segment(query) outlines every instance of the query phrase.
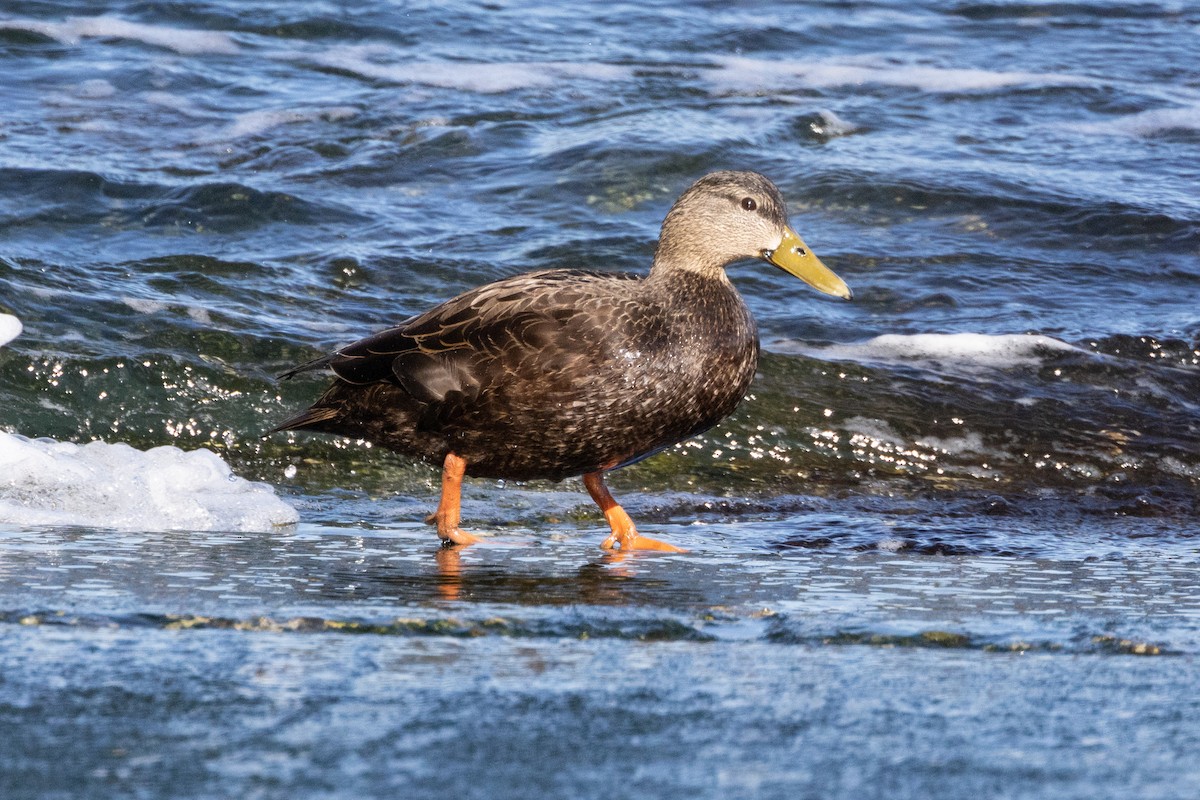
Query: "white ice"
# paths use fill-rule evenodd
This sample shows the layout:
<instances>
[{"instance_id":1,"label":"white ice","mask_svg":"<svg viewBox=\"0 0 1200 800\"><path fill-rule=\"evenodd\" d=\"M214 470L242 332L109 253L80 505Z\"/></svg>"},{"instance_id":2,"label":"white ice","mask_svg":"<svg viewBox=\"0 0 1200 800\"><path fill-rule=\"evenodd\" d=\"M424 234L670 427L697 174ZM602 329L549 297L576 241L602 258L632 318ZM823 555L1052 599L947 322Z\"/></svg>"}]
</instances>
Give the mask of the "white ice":
<instances>
[{"instance_id":1,"label":"white ice","mask_svg":"<svg viewBox=\"0 0 1200 800\"><path fill-rule=\"evenodd\" d=\"M22 324L19 319L14 316L6 314L0 314L0 347L17 337L22 331Z\"/></svg>"},{"instance_id":2,"label":"white ice","mask_svg":"<svg viewBox=\"0 0 1200 800\"><path fill-rule=\"evenodd\" d=\"M219 455L207 450L184 451L169 445L142 451L123 443L92 442L82 445L45 439L31 440L22 436L0 432L0 524L23 526L72 525L129 530L169 530L267 532L298 521L298 511L277 496L271 486L237 477Z\"/></svg>"},{"instance_id":3,"label":"white ice","mask_svg":"<svg viewBox=\"0 0 1200 800\"><path fill-rule=\"evenodd\" d=\"M123 443L92 442L82 445L0 432L0 524L23 526L68 525L134 530L269 531L298 521L298 512L275 494L273 487L239 478L222 458L209 450L185 451L169 445L142 451ZM11 315L0 314L0 347L21 333L21 322Z\"/></svg>"}]
</instances>

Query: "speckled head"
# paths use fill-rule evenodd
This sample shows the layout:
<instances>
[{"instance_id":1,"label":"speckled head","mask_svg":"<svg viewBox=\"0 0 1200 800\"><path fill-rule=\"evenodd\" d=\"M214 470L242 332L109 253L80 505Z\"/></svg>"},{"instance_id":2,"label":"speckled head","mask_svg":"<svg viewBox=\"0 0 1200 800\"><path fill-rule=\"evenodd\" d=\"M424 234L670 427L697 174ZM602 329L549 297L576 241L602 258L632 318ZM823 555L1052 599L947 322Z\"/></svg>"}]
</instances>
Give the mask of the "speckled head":
<instances>
[{"instance_id":1,"label":"speckled head","mask_svg":"<svg viewBox=\"0 0 1200 800\"><path fill-rule=\"evenodd\" d=\"M726 281L724 269L728 264L745 259L760 258L803 280L822 292L847 299L853 296L848 286L813 254L788 223L785 203L777 187L763 175L747 171L718 171L700 178L679 197L664 219L651 275L686 269Z\"/></svg>"}]
</instances>

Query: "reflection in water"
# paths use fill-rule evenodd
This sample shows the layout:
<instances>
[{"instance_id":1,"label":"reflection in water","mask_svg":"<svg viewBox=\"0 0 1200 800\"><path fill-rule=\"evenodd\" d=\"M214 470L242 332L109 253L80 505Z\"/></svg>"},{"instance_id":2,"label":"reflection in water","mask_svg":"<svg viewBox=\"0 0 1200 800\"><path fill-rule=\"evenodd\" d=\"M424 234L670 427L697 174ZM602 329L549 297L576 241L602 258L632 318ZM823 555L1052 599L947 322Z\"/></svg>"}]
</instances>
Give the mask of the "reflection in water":
<instances>
[{"instance_id":1,"label":"reflection in water","mask_svg":"<svg viewBox=\"0 0 1200 800\"><path fill-rule=\"evenodd\" d=\"M364 578L364 582L392 588L398 583L411 587L432 581L438 600L465 601L522 605L625 605L652 600L657 591L679 600L679 587L671 587L666 580L638 576L639 561L652 563L656 554L612 550L590 553L587 561L575 568L575 573L560 571L561 561L538 566L540 560L524 556L520 562L497 564L474 558L488 549L487 543L468 550L460 547L441 547L433 553L437 567L435 575L382 575ZM687 602L702 602L702 591L696 590Z\"/></svg>"},{"instance_id":2,"label":"reflection in water","mask_svg":"<svg viewBox=\"0 0 1200 800\"><path fill-rule=\"evenodd\" d=\"M438 566L437 574L439 579L437 583L438 593L443 600L457 600L461 598L462 578L461 548L441 546L434 555Z\"/></svg>"}]
</instances>

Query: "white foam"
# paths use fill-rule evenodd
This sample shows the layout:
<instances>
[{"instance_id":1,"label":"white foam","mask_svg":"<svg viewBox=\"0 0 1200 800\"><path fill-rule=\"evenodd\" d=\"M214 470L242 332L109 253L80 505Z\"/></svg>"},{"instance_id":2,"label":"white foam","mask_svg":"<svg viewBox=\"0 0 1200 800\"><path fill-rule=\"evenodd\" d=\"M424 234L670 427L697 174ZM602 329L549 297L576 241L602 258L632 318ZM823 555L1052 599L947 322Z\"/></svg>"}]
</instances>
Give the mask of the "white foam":
<instances>
[{"instance_id":1,"label":"white foam","mask_svg":"<svg viewBox=\"0 0 1200 800\"><path fill-rule=\"evenodd\" d=\"M972 475L982 478L994 477L987 464L972 463L955 465L955 460L965 458L977 461L981 456L988 462L997 462L1007 458L1005 452L988 446L980 433L963 429L960 435L940 437L926 435L910 440L898 432L885 420L855 416L846 419L841 426L857 456L872 462L879 461L904 469L943 474L948 470L966 469Z\"/></svg>"},{"instance_id":2,"label":"white foam","mask_svg":"<svg viewBox=\"0 0 1200 800\"><path fill-rule=\"evenodd\" d=\"M486 93L501 93L518 89L550 86L577 79L604 81L621 80L631 76L631 67L593 62L502 62L431 60L407 61L408 51L377 43L335 46L315 49L306 43L287 39L277 40L274 47L249 51L240 47L229 32L178 28L134 22L113 16L70 17L60 22L17 18L0 20L0 29L34 32L70 46L89 38L116 39L139 42L187 55L247 53L269 59L304 62L345 71L364 78L394 83L422 85ZM228 135L245 135L291 121L290 112L262 111L239 117ZM99 91L99 84L88 91Z\"/></svg>"},{"instance_id":3,"label":"white foam","mask_svg":"<svg viewBox=\"0 0 1200 800\"><path fill-rule=\"evenodd\" d=\"M237 477L219 455L207 450L184 451L169 445L142 451L122 443L93 442L83 445L44 439L32 440L21 436L0 432L0 523L19 526L72 525L130 530L268 531L299 521L296 510L276 495L272 487Z\"/></svg>"},{"instance_id":4,"label":"white foam","mask_svg":"<svg viewBox=\"0 0 1200 800\"><path fill-rule=\"evenodd\" d=\"M218 31L201 31L138 23L110 16L70 17L61 22L21 19L0 20L0 28L33 32L69 45L78 44L83 38L110 38L136 41L170 50L184 55L236 53L240 50L229 34Z\"/></svg>"},{"instance_id":5,"label":"white foam","mask_svg":"<svg viewBox=\"0 0 1200 800\"><path fill-rule=\"evenodd\" d=\"M999 368L1034 365L1042 362L1047 354L1068 352L1079 353L1086 352L1069 344L1048 336L1017 334L988 335L975 333L951 334L886 334L859 343L837 344L819 348L810 348L806 352L823 359L875 362L927 362Z\"/></svg>"},{"instance_id":6,"label":"white foam","mask_svg":"<svg viewBox=\"0 0 1200 800\"><path fill-rule=\"evenodd\" d=\"M6 344L22 333L23 327L19 319L14 316L6 314L0 314L0 346Z\"/></svg>"},{"instance_id":7,"label":"white foam","mask_svg":"<svg viewBox=\"0 0 1200 800\"><path fill-rule=\"evenodd\" d=\"M859 126L845 120L829 110L822 109L817 112L819 119L810 122L809 127L816 135L829 138L846 135L859 130Z\"/></svg>"},{"instance_id":8,"label":"white foam","mask_svg":"<svg viewBox=\"0 0 1200 800\"><path fill-rule=\"evenodd\" d=\"M938 453L957 456L982 453L995 453L992 449L985 446L980 434L968 431L961 436L942 437L926 436L913 440L916 445Z\"/></svg>"},{"instance_id":9,"label":"white foam","mask_svg":"<svg viewBox=\"0 0 1200 800\"><path fill-rule=\"evenodd\" d=\"M1200 105L1155 109L1128 115L1124 115L1107 121L1077 124L1069 127L1080 132L1141 137L1151 137L1164 132L1173 131L1200 131Z\"/></svg>"},{"instance_id":10,"label":"white foam","mask_svg":"<svg viewBox=\"0 0 1200 800\"><path fill-rule=\"evenodd\" d=\"M841 62L815 62L759 59L740 56L725 56L716 58L718 68L709 75L710 81L722 91L756 91L766 89L807 88L830 88L839 86L871 84L910 87L933 93L987 91L1014 86L1039 86L1087 85L1089 81L1075 76L1053 73L1009 72L897 64L879 57L873 57Z\"/></svg>"},{"instance_id":11,"label":"white foam","mask_svg":"<svg viewBox=\"0 0 1200 800\"><path fill-rule=\"evenodd\" d=\"M895 448L903 448L908 447L908 443L887 421L859 416L854 416L846 419L842 424L843 429L854 437L870 441L877 445L882 444Z\"/></svg>"},{"instance_id":12,"label":"white foam","mask_svg":"<svg viewBox=\"0 0 1200 800\"><path fill-rule=\"evenodd\" d=\"M189 317L196 322L210 327L214 324L211 315L208 309L198 306L189 306L186 310Z\"/></svg>"},{"instance_id":13,"label":"white foam","mask_svg":"<svg viewBox=\"0 0 1200 800\"><path fill-rule=\"evenodd\" d=\"M390 62L397 55L396 50L378 45L355 45L333 48L307 57L318 65L344 70L369 79L406 84L416 84L486 93L501 93L518 89L550 86L568 79L617 80L629 75L629 68L592 62L507 62L497 63L442 61Z\"/></svg>"},{"instance_id":14,"label":"white foam","mask_svg":"<svg viewBox=\"0 0 1200 800\"><path fill-rule=\"evenodd\" d=\"M211 138L222 141L257 135L281 126L318 120L337 121L348 119L358 115L358 110L348 106L336 106L332 107L311 109L260 109L239 114L235 116L232 122L215 133Z\"/></svg>"},{"instance_id":15,"label":"white foam","mask_svg":"<svg viewBox=\"0 0 1200 800\"><path fill-rule=\"evenodd\" d=\"M191 115L199 114L199 110L191 100L184 96L169 92L156 90L142 92L139 97L146 103L181 113Z\"/></svg>"},{"instance_id":16,"label":"white foam","mask_svg":"<svg viewBox=\"0 0 1200 800\"><path fill-rule=\"evenodd\" d=\"M121 298L122 303L137 312L146 315L151 315L165 310L167 307L166 303L150 299L125 296Z\"/></svg>"},{"instance_id":17,"label":"white foam","mask_svg":"<svg viewBox=\"0 0 1200 800\"><path fill-rule=\"evenodd\" d=\"M84 81L77 86L75 90L76 96L85 99L106 99L116 95L116 89L111 83L106 80L100 79L90 79Z\"/></svg>"}]
</instances>

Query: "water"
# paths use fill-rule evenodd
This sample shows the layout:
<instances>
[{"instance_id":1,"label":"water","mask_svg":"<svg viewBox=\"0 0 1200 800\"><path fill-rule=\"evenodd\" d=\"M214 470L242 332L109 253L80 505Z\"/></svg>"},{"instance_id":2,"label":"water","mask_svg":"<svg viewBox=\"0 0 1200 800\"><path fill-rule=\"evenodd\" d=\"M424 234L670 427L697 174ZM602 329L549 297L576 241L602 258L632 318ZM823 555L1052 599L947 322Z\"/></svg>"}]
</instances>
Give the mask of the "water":
<instances>
[{"instance_id":1,"label":"water","mask_svg":"<svg viewBox=\"0 0 1200 800\"><path fill-rule=\"evenodd\" d=\"M0 477L0 793L7 797L711 796L716 797L1194 797L1200 790L1199 596L1200 297L1200 12L1185 3L612 4L583 9L529 4L27 3L0 11L0 315L1 348L0 425L6 454L57 447L64 460ZM603 524L577 483L467 486L464 523L495 542L459 553L439 551L423 517L436 504L436 471L347 441L260 433L320 392L320 375L277 384L272 375L479 283L535 267L646 268L664 211L692 179L717 168L756 168L782 187L797 231L855 289L854 303L833 303L760 263L730 269L759 323L766 352L749 400L717 430L613 476L612 487L646 534L690 548L687 555L599 553ZM204 501L187 486L227 465L236 502L276 509L251 524L190 522L175 512ZM157 504L123 506L132 486L152 486L155 458L167 457L183 480ZM104 477L63 478L94 465L69 444L126 443ZM207 450L203 470L178 451Z\"/></svg>"}]
</instances>

